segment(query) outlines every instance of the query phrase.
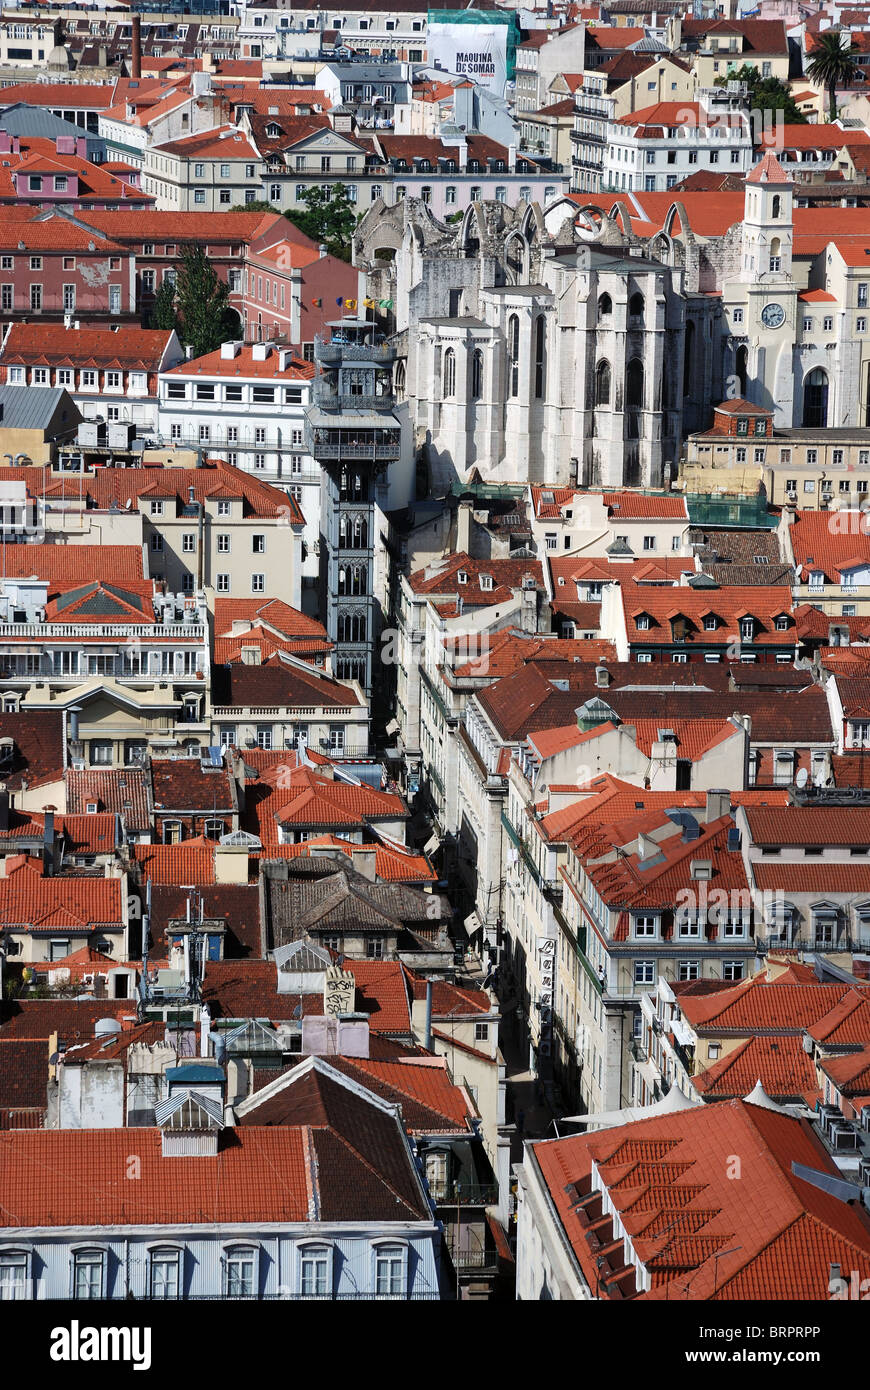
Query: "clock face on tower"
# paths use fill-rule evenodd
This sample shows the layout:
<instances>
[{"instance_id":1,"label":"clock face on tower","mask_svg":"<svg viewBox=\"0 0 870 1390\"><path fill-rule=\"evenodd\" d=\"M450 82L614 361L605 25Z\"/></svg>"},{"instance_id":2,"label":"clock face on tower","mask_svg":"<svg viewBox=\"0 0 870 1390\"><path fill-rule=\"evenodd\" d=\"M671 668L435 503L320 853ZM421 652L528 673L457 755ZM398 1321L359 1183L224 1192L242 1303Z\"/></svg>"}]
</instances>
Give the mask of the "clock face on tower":
<instances>
[{"instance_id":1,"label":"clock face on tower","mask_svg":"<svg viewBox=\"0 0 870 1390\"><path fill-rule=\"evenodd\" d=\"M766 327L774 329L779 327L783 323L785 315L783 307L777 303L768 303L761 312L761 319Z\"/></svg>"}]
</instances>

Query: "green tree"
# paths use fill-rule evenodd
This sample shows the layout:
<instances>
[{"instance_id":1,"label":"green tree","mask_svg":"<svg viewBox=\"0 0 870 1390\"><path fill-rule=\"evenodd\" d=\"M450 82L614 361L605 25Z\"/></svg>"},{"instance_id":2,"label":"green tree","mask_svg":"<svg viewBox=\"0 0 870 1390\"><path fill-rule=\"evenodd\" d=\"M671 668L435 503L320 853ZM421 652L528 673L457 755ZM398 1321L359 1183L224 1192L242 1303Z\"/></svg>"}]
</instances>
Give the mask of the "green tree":
<instances>
[{"instance_id":1,"label":"green tree","mask_svg":"<svg viewBox=\"0 0 870 1390\"><path fill-rule=\"evenodd\" d=\"M731 81L745 83L749 89L751 110L783 111L785 123L806 123L806 118L796 105L786 84L774 77L762 78L755 67L743 64L740 69L723 77L715 79L715 86L724 87Z\"/></svg>"},{"instance_id":2,"label":"green tree","mask_svg":"<svg viewBox=\"0 0 870 1390\"><path fill-rule=\"evenodd\" d=\"M806 74L810 79L824 85L829 95L830 121L835 121L837 117L836 94L837 87L844 87L851 84L859 70L857 59L858 50L852 43L848 34L840 30L830 29L815 36L815 47L813 56L807 65Z\"/></svg>"},{"instance_id":3,"label":"green tree","mask_svg":"<svg viewBox=\"0 0 870 1390\"><path fill-rule=\"evenodd\" d=\"M182 341L192 348L194 358L215 350L224 342L236 336L239 330L238 316L229 306L229 288L227 282L222 281L200 245L192 245L184 248L176 285L176 301Z\"/></svg>"},{"instance_id":4,"label":"green tree","mask_svg":"<svg viewBox=\"0 0 870 1390\"><path fill-rule=\"evenodd\" d=\"M256 200L249 203L232 205L227 211L233 212L270 212L280 216L280 210L266 200Z\"/></svg>"},{"instance_id":5,"label":"green tree","mask_svg":"<svg viewBox=\"0 0 870 1390\"><path fill-rule=\"evenodd\" d=\"M318 244L325 244L330 253L346 261L351 260L351 238L358 219L345 185L338 183L330 187L312 186L302 194L305 210L288 210L285 214L297 227Z\"/></svg>"},{"instance_id":6,"label":"green tree","mask_svg":"<svg viewBox=\"0 0 870 1390\"><path fill-rule=\"evenodd\" d=\"M175 308L175 286L171 279L163 279L158 289L150 316L149 322L150 328L164 330L176 330L178 326L178 320Z\"/></svg>"}]
</instances>

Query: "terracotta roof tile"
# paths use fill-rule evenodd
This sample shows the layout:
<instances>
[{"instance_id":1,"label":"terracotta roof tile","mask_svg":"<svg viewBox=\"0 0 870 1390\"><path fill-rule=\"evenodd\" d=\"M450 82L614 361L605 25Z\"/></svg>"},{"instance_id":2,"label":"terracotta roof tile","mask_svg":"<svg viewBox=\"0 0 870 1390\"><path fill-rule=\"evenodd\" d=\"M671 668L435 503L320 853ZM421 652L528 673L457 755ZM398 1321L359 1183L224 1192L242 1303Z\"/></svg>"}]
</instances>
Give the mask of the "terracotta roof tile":
<instances>
[{"instance_id":1,"label":"terracotta roof tile","mask_svg":"<svg viewBox=\"0 0 870 1390\"><path fill-rule=\"evenodd\" d=\"M827 1300L831 1262L870 1273L870 1224L856 1206L847 1206L792 1175L792 1160L834 1176L839 1172L807 1122L734 1100L646 1120L589 1135L534 1144L530 1147L589 1288L609 1292L608 1272L603 1280L577 1207L577 1194L593 1191L593 1161L597 1170L595 1189L602 1185L632 1242L634 1253L650 1274L652 1287L638 1296L647 1300L769 1298ZM729 1156L742 1155L742 1183L730 1181ZM598 1241L607 1241L611 1223L602 1221ZM636 1286L628 1269L628 1292L633 1296Z\"/></svg>"}]
</instances>

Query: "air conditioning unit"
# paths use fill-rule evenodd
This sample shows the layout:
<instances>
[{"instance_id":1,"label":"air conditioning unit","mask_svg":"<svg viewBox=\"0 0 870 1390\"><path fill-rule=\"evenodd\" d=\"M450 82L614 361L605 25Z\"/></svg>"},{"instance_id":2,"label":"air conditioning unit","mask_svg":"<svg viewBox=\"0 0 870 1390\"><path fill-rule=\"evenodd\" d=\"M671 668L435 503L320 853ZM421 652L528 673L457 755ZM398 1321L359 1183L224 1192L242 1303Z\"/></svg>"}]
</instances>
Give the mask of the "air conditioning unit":
<instances>
[{"instance_id":1,"label":"air conditioning unit","mask_svg":"<svg viewBox=\"0 0 870 1390\"><path fill-rule=\"evenodd\" d=\"M835 1152L855 1151L859 1149L859 1136L856 1129L846 1121L831 1124L830 1141Z\"/></svg>"},{"instance_id":2,"label":"air conditioning unit","mask_svg":"<svg viewBox=\"0 0 870 1390\"><path fill-rule=\"evenodd\" d=\"M663 1022L659 1018L654 1018L652 1022L653 1031L658 1035L663 1034L664 1030Z\"/></svg>"},{"instance_id":3,"label":"air conditioning unit","mask_svg":"<svg viewBox=\"0 0 870 1390\"><path fill-rule=\"evenodd\" d=\"M823 1133L829 1134L832 1125L843 1119L842 1113L838 1107L828 1104L820 1105L817 1113L819 1126Z\"/></svg>"}]
</instances>

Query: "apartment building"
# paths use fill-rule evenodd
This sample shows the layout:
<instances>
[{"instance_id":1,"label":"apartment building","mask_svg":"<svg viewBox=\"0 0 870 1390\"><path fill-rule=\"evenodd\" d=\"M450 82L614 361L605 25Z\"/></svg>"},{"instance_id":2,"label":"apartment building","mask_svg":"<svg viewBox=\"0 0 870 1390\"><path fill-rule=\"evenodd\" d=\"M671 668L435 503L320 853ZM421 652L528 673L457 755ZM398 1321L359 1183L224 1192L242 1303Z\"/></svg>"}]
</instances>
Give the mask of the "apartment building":
<instances>
[{"instance_id":1,"label":"apartment building","mask_svg":"<svg viewBox=\"0 0 870 1390\"><path fill-rule=\"evenodd\" d=\"M145 189L155 198L158 210L216 212L262 199L262 160L259 152L242 130L230 125L223 125L208 131L193 134L150 147L146 152L144 170Z\"/></svg>"},{"instance_id":2,"label":"apartment building","mask_svg":"<svg viewBox=\"0 0 870 1390\"><path fill-rule=\"evenodd\" d=\"M176 365L184 356L176 332L125 327L116 332L106 329L81 329L77 320L62 326L44 326L40 323L10 324L0 344L0 380L12 385L62 387L70 394L85 421L132 422L142 434L158 430L158 374Z\"/></svg>"}]
</instances>

